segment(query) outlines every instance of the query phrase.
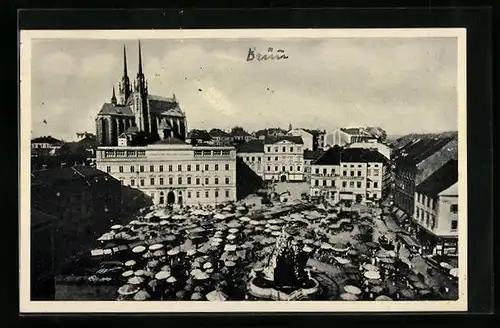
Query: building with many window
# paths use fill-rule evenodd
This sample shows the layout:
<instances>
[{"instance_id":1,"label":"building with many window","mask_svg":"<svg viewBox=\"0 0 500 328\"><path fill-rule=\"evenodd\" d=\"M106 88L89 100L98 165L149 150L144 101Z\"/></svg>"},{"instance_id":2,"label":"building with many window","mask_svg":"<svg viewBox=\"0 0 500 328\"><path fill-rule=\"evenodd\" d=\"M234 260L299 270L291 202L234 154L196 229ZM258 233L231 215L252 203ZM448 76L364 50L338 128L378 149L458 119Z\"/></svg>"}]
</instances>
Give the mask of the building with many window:
<instances>
[{"instance_id":1,"label":"building with many window","mask_svg":"<svg viewBox=\"0 0 500 328\"><path fill-rule=\"evenodd\" d=\"M43 137L38 137L31 140L31 148L34 149L43 149L56 150L60 148L61 148L64 143L64 142L55 138L51 136L41 136Z\"/></svg>"},{"instance_id":2,"label":"building with many window","mask_svg":"<svg viewBox=\"0 0 500 328\"><path fill-rule=\"evenodd\" d=\"M304 178L306 182L310 182L311 174L311 169L312 163L322 155L323 155L324 151L320 149L315 151L311 150L305 150L304 153Z\"/></svg>"},{"instance_id":3,"label":"building with many window","mask_svg":"<svg viewBox=\"0 0 500 328\"><path fill-rule=\"evenodd\" d=\"M457 254L458 248L458 211L459 207L458 202L458 161L454 160L450 160L425 180L416 187L414 199L415 199L414 215L412 221L416 237L429 247L429 253L441 255L445 255Z\"/></svg>"},{"instance_id":4,"label":"building with many window","mask_svg":"<svg viewBox=\"0 0 500 328\"><path fill-rule=\"evenodd\" d=\"M380 135L373 129L379 129L376 128L350 127L352 128L339 128L331 132L325 134L324 141L324 147L331 147L337 145L342 147L346 145L351 144L355 142L363 142L375 140L380 140Z\"/></svg>"},{"instance_id":5,"label":"building with many window","mask_svg":"<svg viewBox=\"0 0 500 328\"><path fill-rule=\"evenodd\" d=\"M414 198L416 187L451 159L458 159L458 147L457 138L453 136L448 136L444 137L437 137L417 138L408 143L403 147L396 150L393 155L394 187L392 191L396 214L396 221L405 222L413 216L415 205Z\"/></svg>"},{"instance_id":6,"label":"building with many window","mask_svg":"<svg viewBox=\"0 0 500 328\"><path fill-rule=\"evenodd\" d=\"M259 176L259 177L264 178L265 159L264 148L264 143L259 140L251 140L251 141L238 145L237 150L237 157L241 158L243 162Z\"/></svg>"},{"instance_id":7,"label":"building with many window","mask_svg":"<svg viewBox=\"0 0 500 328\"><path fill-rule=\"evenodd\" d=\"M384 185L384 178L388 173L387 161L383 155L373 150L353 148L344 149L335 145L311 164L311 179L310 195L313 197L321 197L336 203L343 200L360 202L371 201L377 201L381 199L389 186Z\"/></svg>"},{"instance_id":8,"label":"building with many window","mask_svg":"<svg viewBox=\"0 0 500 328\"><path fill-rule=\"evenodd\" d=\"M97 155L97 168L109 173L123 184L140 190L150 196L155 204L159 205L174 204L185 205L208 204L212 205L236 200L236 151L234 147L212 146L196 146L190 145L180 140L171 138L150 145L137 147L99 147Z\"/></svg>"},{"instance_id":9,"label":"building with many window","mask_svg":"<svg viewBox=\"0 0 500 328\"><path fill-rule=\"evenodd\" d=\"M304 156L303 142L301 137L293 136L281 136L279 137L267 137L264 142L264 155L265 157L264 180L269 181L278 181L282 182L289 181L304 181Z\"/></svg>"}]
</instances>

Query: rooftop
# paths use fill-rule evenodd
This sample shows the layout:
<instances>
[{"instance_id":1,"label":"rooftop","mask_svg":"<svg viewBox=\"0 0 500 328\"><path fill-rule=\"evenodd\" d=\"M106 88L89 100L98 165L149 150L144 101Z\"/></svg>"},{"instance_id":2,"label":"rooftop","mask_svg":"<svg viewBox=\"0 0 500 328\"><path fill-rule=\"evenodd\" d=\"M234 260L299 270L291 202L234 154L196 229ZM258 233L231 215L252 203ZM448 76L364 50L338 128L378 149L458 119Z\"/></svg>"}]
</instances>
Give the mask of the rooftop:
<instances>
[{"instance_id":1,"label":"rooftop","mask_svg":"<svg viewBox=\"0 0 500 328\"><path fill-rule=\"evenodd\" d=\"M152 95L148 95L148 100L150 111L158 115L177 116L184 116L184 114L178 105L178 102L173 98L164 97ZM105 115L128 116L134 116L131 103L130 98L127 101L127 105L123 105L110 103L104 103L98 115Z\"/></svg>"},{"instance_id":2,"label":"rooftop","mask_svg":"<svg viewBox=\"0 0 500 328\"><path fill-rule=\"evenodd\" d=\"M38 137L31 140L31 143L40 143L57 144L61 144L64 142L51 136L41 136L43 137Z\"/></svg>"},{"instance_id":3,"label":"rooftop","mask_svg":"<svg viewBox=\"0 0 500 328\"><path fill-rule=\"evenodd\" d=\"M458 182L455 183L446 189L439 193L440 196L458 196Z\"/></svg>"},{"instance_id":4,"label":"rooftop","mask_svg":"<svg viewBox=\"0 0 500 328\"><path fill-rule=\"evenodd\" d=\"M238 145L237 150L238 153L263 153L264 151L264 145L262 141L258 140L251 140L251 141L243 143Z\"/></svg>"},{"instance_id":5,"label":"rooftop","mask_svg":"<svg viewBox=\"0 0 500 328\"><path fill-rule=\"evenodd\" d=\"M188 139L200 139L204 141L208 141L212 140L212 138L209 133L205 130L201 130L193 129L188 134Z\"/></svg>"},{"instance_id":6,"label":"rooftop","mask_svg":"<svg viewBox=\"0 0 500 328\"><path fill-rule=\"evenodd\" d=\"M44 170L34 171L32 173L32 183L36 184L38 183L55 185L59 183L67 183L75 181L81 180L82 178L89 179L96 177L104 176L108 176L108 174L95 168L88 166L74 166L72 167L61 167Z\"/></svg>"},{"instance_id":7,"label":"rooftop","mask_svg":"<svg viewBox=\"0 0 500 328\"><path fill-rule=\"evenodd\" d=\"M436 171L420 184L416 186L416 192L427 195L428 196L435 197L439 194L452 186L457 183L458 179L458 160L450 160L444 165Z\"/></svg>"},{"instance_id":8,"label":"rooftop","mask_svg":"<svg viewBox=\"0 0 500 328\"><path fill-rule=\"evenodd\" d=\"M340 164L341 154L342 149L338 146L334 146L325 152L312 163L312 165L338 165Z\"/></svg>"},{"instance_id":9,"label":"rooftop","mask_svg":"<svg viewBox=\"0 0 500 328\"><path fill-rule=\"evenodd\" d=\"M187 143L179 139L175 138L170 138L162 140L161 140L154 143L154 145L187 145Z\"/></svg>"},{"instance_id":10,"label":"rooftop","mask_svg":"<svg viewBox=\"0 0 500 328\"><path fill-rule=\"evenodd\" d=\"M301 137L299 136L274 136L276 137L270 136L266 136L265 140L265 144L274 144L281 141L288 141L297 144L303 144L303 141Z\"/></svg>"},{"instance_id":11,"label":"rooftop","mask_svg":"<svg viewBox=\"0 0 500 328\"><path fill-rule=\"evenodd\" d=\"M319 157L325 153L323 150L305 150L304 153L304 159L307 160L315 160L319 158Z\"/></svg>"},{"instance_id":12,"label":"rooftop","mask_svg":"<svg viewBox=\"0 0 500 328\"><path fill-rule=\"evenodd\" d=\"M210 129L209 133L211 137L230 137L232 136L228 133L220 129L215 128L211 130Z\"/></svg>"},{"instance_id":13,"label":"rooftop","mask_svg":"<svg viewBox=\"0 0 500 328\"><path fill-rule=\"evenodd\" d=\"M421 139L419 138L412 140L412 142L399 149L396 154L395 159L397 165L416 165L424 160L438 151L453 140L454 140L454 137L430 137Z\"/></svg>"}]
</instances>

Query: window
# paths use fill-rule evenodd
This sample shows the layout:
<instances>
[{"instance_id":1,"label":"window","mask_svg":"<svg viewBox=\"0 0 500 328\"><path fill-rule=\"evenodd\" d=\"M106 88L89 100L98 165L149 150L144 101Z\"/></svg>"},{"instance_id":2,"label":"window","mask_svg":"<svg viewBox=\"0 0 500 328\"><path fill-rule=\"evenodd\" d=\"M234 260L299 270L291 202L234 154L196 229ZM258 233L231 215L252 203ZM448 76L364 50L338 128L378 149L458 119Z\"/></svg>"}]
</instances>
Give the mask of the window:
<instances>
[{"instance_id":1,"label":"window","mask_svg":"<svg viewBox=\"0 0 500 328\"><path fill-rule=\"evenodd\" d=\"M155 185L155 178L150 178L150 185Z\"/></svg>"},{"instance_id":2,"label":"window","mask_svg":"<svg viewBox=\"0 0 500 328\"><path fill-rule=\"evenodd\" d=\"M219 194L217 190L213 193L215 194L215 198L218 198L219 196Z\"/></svg>"},{"instance_id":3,"label":"window","mask_svg":"<svg viewBox=\"0 0 500 328\"><path fill-rule=\"evenodd\" d=\"M379 169L374 169L374 176L379 176Z\"/></svg>"},{"instance_id":4,"label":"window","mask_svg":"<svg viewBox=\"0 0 500 328\"><path fill-rule=\"evenodd\" d=\"M164 179L165 178L161 177L159 179L159 184L162 185L164 184Z\"/></svg>"},{"instance_id":5,"label":"window","mask_svg":"<svg viewBox=\"0 0 500 328\"><path fill-rule=\"evenodd\" d=\"M290 147L290 152L293 152L294 150L294 148L292 147Z\"/></svg>"},{"instance_id":6,"label":"window","mask_svg":"<svg viewBox=\"0 0 500 328\"><path fill-rule=\"evenodd\" d=\"M335 174L335 170L333 167L331 170L331 174Z\"/></svg>"},{"instance_id":7,"label":"window","mask_svg":"<svg viewBox=\"0 0 500 328\"><path fill-rule=\"evenodd\" d=\"M357 176L361 176L362 174L362 172L361 171L357 171Z\"/></svg>"},{"instance_id":8,"label":"window","mask_svg":"<svg viewBox=\"0 0 500 328\"><path fill-rule=\"evenodd\" d=\"M200 169L200 165L198 164L196 164L195 169L197 171L201 170Z\"/></svg>"},{"instance_id":9,"label":"window","mask_svg":"<svg viewBox=\"0 0 500 328\"><path fill-rule=\"evenodd\" d=\"M344 189L347 185L347 182L345 181L343 183L342 181L342 186Z\"/></svg>"},{"instance_id":10,"label":"window","mask_svg":"<svg viewBox=\"0 0 500 328\"><path fill-rule=\"evenodd\" d=\"M347 171L343 171L343 176L347 176Z\"/></svg>"},{"instance_id":11,"label":"window","mask_svg":"<svg viewBox=\"0 0 500 328\"><path fill-rule=\"evenodd\" d=\"M282 166L282 171L285 172L286 170L285 166Z\"/></svg>"},{"instance_id":12,"label":"window","mask_svg":"<svg viewBox=\"0 0 500 328\"><path fill-rule=\"evenodd\" d=\"M361 182L357 182L357 188L361 188L362 187L362 183Z\"/></svg>"},{"instance_id":13,"label":"window","mask_svg":"<svg viewBox=\"0 0 500 328\"><path fill-rule=\"evenodd\" d=\"M267 147L267 151L270 152L271 152L271 147Z\"/></svg>"},{"instance_id":14,"label":"window","mask_svg":"<svg viewBox=\"0 0 500 328\"><path fill-rule=\"evenodd\" d=\"M255 161L255 157L253 157L251 158L252 162Z\"/></svg>"},{"instance_id":15,"label":"window","mask_svg":"<svg viewBox=\"0 0 500 328\"><path fill-rule=\"evenodd\" d=\"M378 182L374 182L374 188L378 188Z\"/></svg>"},{"instance_id":16,"label":"window","mask_svg":"<svg viewBox=\"0 0 500 328\"><path fill-rule=\"evenodd\" d=\"M456 204L452 204L450 207L450 212L455 214L458 213L458 205Z\"/></svg>"},{"instance_id":17,"label":"window","mask_svg":"<svg viewBox=\"0 0 500 328\"><path fill-rule=\"evenodd\" d=\"M171 172L173 171L173 169L172 165L169 165L168 167L168 171Z\"/></svg>"},{"instance_id":18,"label":"window","mask_svg":"<svg viewBox=\"0 0 500 328\"><path fill-rule=\"evenodd\" d=\"M286 152L286 147L282 147L282 151L285 152Z\"/></svg>"},{"instance_id":19,"label":"window","mask_svg":"<svg viewBox=\"0 0 500 328\"><path fill-rule=\"evenodd\" d=\"M205 178L205 185L209 185L209 178L207 178L209 177Z\"/></svg>"},{"instance_id":20,"label":"window","mask_svg":"<svg viewBox=\"0 0 500 328\"><path fill-rule=\"evenodd\" d=\"M354 181L350 181L349 184L349 186L350 188L354 188Z\"/></svg>"},{"instance_id":21,"label":"window","mask_svg":"<svg viewBox=\"0 0 500 328\"><path fill-rule=\"evenodd\" d=\"M144 179L140 179L140 186L144 186L145 184L145 183Z\"/></svg>"},{"instance_id":22,"label":"window","mask_svg":"<svg viewBox=\"0 0 500 328\"><path fill-rule=\"evenodd\" d=\"M191 198L191 191L188 191L187 194L187 198Z\"/></svg>"},{"instance_id":23,"label":"window","mask_svg":"<svg viewBox=\"0 0 500 328\"><path fill-rule=\"evenodd\" d=\"M205 198L209 198L209 191L205 191Z\"/></svg>"},{"instance_id":24,"label":"window","mask_svg":"<svg viewBox=\"0 0 500 328\"><path fill-rule=\"evenodd\" d=\"M371 174L371 169L367 169L367 175L370 176Z\"/></svg>"},{"instance_id":25,"label":"window","mask_svg":"<svg viewBox=\"0 0 500 328\"><path fill-rule=\"evenodd\" d=\"M214 184L217 185L218 185L219 181L219 178L217 177L215 178L214 179Z\"/></svg>"},{"instance_id":26,"label":"window","mask_svg":"<svg viewBox=\"0 0 500 328\"><path fill-rule=\"evenodd\" d=\"M271 167L269 166L267 166L267 171L271 171Z\"/></svg>"},{"instance_id":27,"label":"window","mask_svg":"<svg viewBox=\"0 0 500 328\"><path fill-rule=\"evenodd\" d=\"M190 185L192 180L192 178L191 177L187 177L187 184Z\"/></svg>"},{"instance_id":28,"label":"window","mask_svg":"<svg viewBox=\"0 0 500 328\"><path fill-rule=\"evenodd\" d=\"M319 174L319 168L316 168L315 172L316 170L316 174Z\"/></svg>"},{"instance_id":29,"label":"window","mask_svg":"<svg viewBox=\"0 0 500 328\"><path fill-rule=\"evenodd\" d=\"M370 188L370 182L367 182L366 185L367 188Z\"/></svg>"},{"instance_id":30,"label":"window","mask_svg":"<svg viewBox=\"0 0 500 328\"><path fill-rule=\"evenodd\" d=\"M139 172L140 170L140 172L144 172L144 166L141 165L140 168Z\"/></svg>"},{"instance_id":31,"label":"window","mask_svg":"<svg viewBox=\"0 0 500 328\"><path fill-rule=\"evenodd\" d=\"M135 167L134 166L130 166L130 172L133 173L135 172Z\"/></svg>"},{"instance_id":32,"label":"window","mask_svg":"<svg viewBox=\"0 0 500 328\"><path fill-rule=\"evenodd\" d=\"M219 168L218 164L215 164L214 166L214 170L217 171L218 171L218 166Z\"/></svg>"},{"instance_id":33,"label":"window","mask_svg":"<svg viewBox=\"0 0 500 328\"><path fill-rule=\"evenodd\" d=\"M120 178L120 182L122 186L124 183L124 178ZM82 196L84 196L83 194Z\"/></svg>"},{"instance_id":34,"label":"window","mask_svg":"<svg viewBox=\"0 0 500 328\"><path fill-rule=\"evenodd\" d=\"M199 185L200 183L200 178L196 178L196 185Z\"/></svg>"},{"instance_id":35,"label":"window","mask_svg":"<svg viewBox=\"0 0 500 328\"><path fill-rule=\"evenodd\" d=\"M182 165L179 164L178 166L178 170L179 172L182 171Z\"/></svg>"},{"instance_id":36,"label":"window","mask_svg":"<svg viewBox=\"0 0 500 328\"><path fill-rule=\"evenodd\" d=\"M229 190L225 190L225 194L226 198L227 198L231 197L229 196L230 194Z\"/></svg>"},{"instance_id":37,"label":"window","mask_svg":"<svg viewBox=\"0 0 500 328\"><path fill-rule=\"evenodd\" d=\"M198 190L196 193L196 198L200 198L200 193Z\"/></svg>"},{"instance_id":38,"label":"window","mask_svg":"<svg viewBox=\"0 0 500 328\"><path fill-rule=\"evenodd\" d=\"M111 166L107 166L106 168L106 172L109 173L111 172Z\"/></svg>"},{"instance_id":39,"label":"window","mask_svg":"<svg viewBox=\"0 0 500 328\"><path fill-rule=\"evenodd\" d=\"M154 165L150 165L150 172L154 172Z\"/></svg>"},{"instance_id":40,"label":"window","mask_svg":"<svg viewBox=\"0 0 500 328\"><path fill-rule=\"evenodd\" d=\"M327 184L327 180L323 180L323 186L326 186Z\"/></svg>"},{"instance_id":41,"label":"window","mask_svg":"<svg viewBox=\"0 0 500 328\"><path fill-rule=\"evenodd\" d=\"M275 161L278 161L278 157L275 157Z\"/></svg>"},{"instance_id":42,"label":"window","mask_svg":"<svg viewBox=\"0 0 500 328\"><path fill-rule=\"evenodd\" d=\"M261 157L259 155L258 159L259 163L261 161ZM226 164L227 166L228 167L228 164ZM227 169L228 169L229 168L227 168Z\"/></svg>"},{"instance_id":43,"label":"window","mask_svg":"<svg viewBox=\"0 0 500 328\"><path fill-rule=\"evenodd\" d=\"M131 186L135 186L135 180L133 179L131 179L130 184Z\"/></svg>"},{"instance_id":44,"label":"window","mask_svg":"<svg viewBox=\"0 0 500 328\"><path fill-rule=\"evenodd\" d=\"M352 168L355 166L352 164L349 166Z\"/></svg>"},{"instance_id":45,"label":"window","mask_svg":"<svg viewBox=\"0 0 500 328\"><path fill-rule=\"evenodd\" d=\"M431 199L430 197L427 197L427 207L430 207L430 203Z\"/></svg>"},{"instance_id":46,"label":"window","mask_svg":"<svg viewBox=\"0 0 500 328\"><path fill-rule=\"evenodd\" d=\"M429 212L426 212L426 222L425 220L427 227L429 225L430 217L430 216Z\"/></svg>"},{"instance_id":47,"label":"window","mask_svg":"<svg viewBox=\"0 0 500 328\"><path fill-rule=\"evenodd\" d=\"M173 183L173 177L169 177L169 184L172 185Z\"/></svg>"},{"instance_id":48,"label":"window","mask_svg":"<svg viewBox=\"0 0 500 328\"><path fill-rule=\"evenodd\" d=\"M274 152L278 152L278 147L275 147L274 150Z\"/></svg>"},{"instance_id":49,"label":"window","mask_svg":"<svg viewBox=\"0 0 500 328\"><path fill-rule=\"evenodd\" d=\"M363 166L360 164L359 163L358 168L361 168Z\"/></svg>"},{"instance_id":50,"label":"window","mask_svg":"<svg viewBox=\"0 0 500 328\"><path fill-rule=\"evenodd\" d=\"M209 164L205 164L205 171L209 171Z\"/></svg>"},{"instance_id":51,"label":"window","mask_svg":"<svg viewBox=\"0 0 500 328\"><path fill-rule=\"evenodd\" d=\"M353 177L354 175L354 171L350 171L350 176Z\"/></svg>"},{"instance_id":52,"label":"window","mask_svg":"<svg viewBox=\"0 0 500 328\"><path fill-rule=\"evenodd\" d=\"M163 165L159 165L159 172L163 172Z\"/></svg>"},{"instance_id":53,"label":"window","mask_svg":"<svg viewBox=\"0 0 500 328\"><path fill-rule=\"evenodd\" d=\"M230 180L229 177L226 177L225 180L225 184L228 184L226 185L230 184Z\"/></svg>"},{"instance_id":54,"label":"window","mask_svg":"<svg viewBox=\"0 0 500 328\"><path fill-rule=\"evenodd\" d=\"M275 171L278 171L278 166L275 166Z\"/></svg>"},{"instance_id":55,"label":"window","mask_svg":"<svg viewBox=\"0 0 500 328\"><path fill-rule=\"evenodd\" d=\"M299 165L297 168L297 172L300 172L301 168Z\"/></svg>"},{"instance_id":56,"label":"window","mask_svg":"<svg viewBox=\"0 0 500 328\"><path fill-rule=\"evenodd\" d=\"M327 174L327 170L325 167L323 170L323 174L326 175Z\"/></svg>"},{"instance_id":57,"label":"window","mask_svg":"<svg viewBox=\"0 0 500 328\"><path fill-rule=\"evenodd\" d=\"M314 182L315 186L319 186L319 180L314 180Z\"/></svg>"},{"instance_id":58,"label":"window","mask_svg":"<svg viewBox=\"0 0 500 328\"><path fill-rule=\"evenodd\" d=\"M294 171L293 170L293 166L290 166L290 172Z\"/></svg>"},{"instance_id":59,"label":"window","mask_svg":"<svg viewBox=\"0 0 500 328\"><path fill-rule=\"evenodd\" d=\"M178 177L178 184L181 185L182 185L182 177Z\"/></svg>"},{"instance_id":60,"label":"window","mask_svg":"<svg viewBox=\"0 0 500 328\"><path fill-rule=\"evenodd\" d=\"M187 171L191 171L191 165L187 165Z\"/></svg>"},{"instance_id":61,"label":"window","mask_svg":"<svg viewBox=\"0 0 500 328\"><path fill-rule=\"evenodd\" d=\"M268 157L268 161L271 161L271 157Z\"/></svg>"}]
</instances>

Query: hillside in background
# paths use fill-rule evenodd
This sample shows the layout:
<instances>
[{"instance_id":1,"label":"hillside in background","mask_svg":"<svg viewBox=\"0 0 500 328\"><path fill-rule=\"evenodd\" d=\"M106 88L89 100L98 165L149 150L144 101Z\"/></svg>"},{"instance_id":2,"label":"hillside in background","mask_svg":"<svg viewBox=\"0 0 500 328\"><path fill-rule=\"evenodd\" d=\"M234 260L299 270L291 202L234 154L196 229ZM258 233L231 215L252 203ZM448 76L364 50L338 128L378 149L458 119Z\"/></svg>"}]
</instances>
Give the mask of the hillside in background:
<instances>
[{"instance_id":1,"label":"hillside in background","mask_svg":"<svg viewBox=\"0 0 500 328\"><path fill-rule=\"evenodd\" d=\"M410 140L420 138L432 138L437 137L439 138L452 136L455 137L459 136L457 131L445 131L447 132L435 133L415 133L404 135L399 135L391 134L387 135L387 141L390 142L398 142L398 143L405 140Z\"/></svg>"}]
</instances>

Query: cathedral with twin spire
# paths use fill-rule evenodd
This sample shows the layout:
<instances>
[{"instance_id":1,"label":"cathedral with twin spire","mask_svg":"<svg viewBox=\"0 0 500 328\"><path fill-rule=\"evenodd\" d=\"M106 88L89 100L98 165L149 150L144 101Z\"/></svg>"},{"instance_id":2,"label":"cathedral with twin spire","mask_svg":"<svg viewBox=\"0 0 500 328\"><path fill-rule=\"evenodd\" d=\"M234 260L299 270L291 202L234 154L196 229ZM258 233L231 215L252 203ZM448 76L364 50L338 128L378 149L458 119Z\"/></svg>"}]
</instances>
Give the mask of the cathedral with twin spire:
<instances>
[{"instance_id":1,"label":"cathedral with twin spire","mask_svg":"<svg viewBox=\"0 0 500 328\"><path fill-rule=\"evenodd\" d=\"M141 45L139 41L138 47L139 53L138 71L135 79L131 82L128 75L126 48L123 48L123 75L119 83L117 96L113 85L111 101L104 103L96 118L96 131L98 144L105 146L117 146L119 137L125 136L130 137L141 132L154 140L163 140L173 138L185 141L187 132L187 125L185 113L181 109L174 93L172 97L163 97L149 94L147 80L143 72Z\"/></svg>"}]
</instances>

